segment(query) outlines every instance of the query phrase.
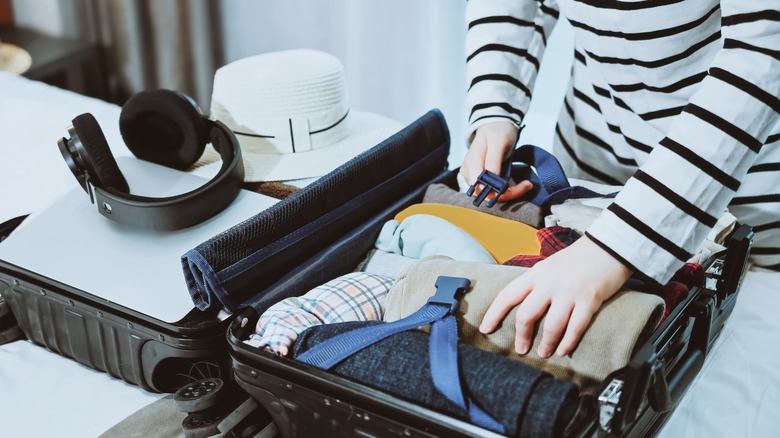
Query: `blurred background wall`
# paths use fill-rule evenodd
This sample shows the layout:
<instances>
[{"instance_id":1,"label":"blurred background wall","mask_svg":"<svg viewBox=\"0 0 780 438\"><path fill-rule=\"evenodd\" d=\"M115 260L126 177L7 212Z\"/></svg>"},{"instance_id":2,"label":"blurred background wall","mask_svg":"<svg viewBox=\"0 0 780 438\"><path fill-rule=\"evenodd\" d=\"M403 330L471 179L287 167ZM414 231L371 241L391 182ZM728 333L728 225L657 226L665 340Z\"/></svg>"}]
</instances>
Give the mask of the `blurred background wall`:
<instances>
[{"instance_id":1,"label":"blurred background wall","mask_svg":"<svg viewBox=\"0 0 780 438\"><path fill-rule=\"evenodd\" d=\"M121 104L132 94L143 89L163 87L181 90L195 97L204 109L208 108L214 71L221 65L244 57L271 51L298 48L313 48L331 53L343 61L348 79L351 105L357 109L379 113L406 124L432 108L441 108L454 138L450 165L458 166L465 152L464 132L467 112L465 108L465 1L441 0L290 0L286 1L202 0L153 1L149 0L11 0L15 24L52 35L89 40L99 45L106 90L102 98ZM549 147L571 64L572 52L570 27L564 23L557 26L549 45L521 141Z\"/></svg>"}]
</instances>

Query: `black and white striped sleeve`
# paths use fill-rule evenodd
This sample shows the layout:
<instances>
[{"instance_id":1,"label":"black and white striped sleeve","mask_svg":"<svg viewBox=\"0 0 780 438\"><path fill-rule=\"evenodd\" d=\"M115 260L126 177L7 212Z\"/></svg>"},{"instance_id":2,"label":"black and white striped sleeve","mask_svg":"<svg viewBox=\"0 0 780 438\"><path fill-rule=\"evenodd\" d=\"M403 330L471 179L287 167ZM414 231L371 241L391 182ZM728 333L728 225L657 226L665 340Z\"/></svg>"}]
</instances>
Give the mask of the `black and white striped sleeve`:
<instances>
[{"instance_id":1,"label":"black and white striped sleeve","mask_svg":"<svg viewBox=\"0 0 780 438\"><path fill-rule=\"evenodd\" d=\"M556 0L470 0L466 7L467 33L466 37L467 77L468 84L467 105L470 112L467 139L481 125L502 119L511 121L519 126L530 104L531 93L546 44L546 40L559 15Z\"/></svg>"},{"instance_id":2,"label":"black and white striped sleeve","mask_svg":"<svg viewBox=\"0 0 780 438\"><path fill-rule=\"evenodd\" d=\"M587 232L592 239L635 270L664 284L704 239L719 215L733 198L749 168L780 118L780 20L778 16L780 0L725 0L721 2L722 24L722 44L699 88L672 122L666 134L608 209L594 223Z\"/></svg>"}]
</instances>

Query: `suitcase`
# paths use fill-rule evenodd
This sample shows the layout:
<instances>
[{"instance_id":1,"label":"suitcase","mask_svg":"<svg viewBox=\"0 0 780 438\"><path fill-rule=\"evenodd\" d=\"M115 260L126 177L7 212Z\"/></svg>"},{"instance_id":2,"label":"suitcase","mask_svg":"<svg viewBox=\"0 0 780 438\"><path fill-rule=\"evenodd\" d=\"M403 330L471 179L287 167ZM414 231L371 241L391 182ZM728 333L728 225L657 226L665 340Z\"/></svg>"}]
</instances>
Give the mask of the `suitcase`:
<instances>
[{"instance_id":1,"label":"suitcase","mask_svg":"<svg viewBox=\"0 0 780 438\"><path fill-rule=\"evenodd\" d=\"M21 330L29 340L54 352L153 392L175 392L190 382L209 377L228 378L232 375L229 364L226 332L231 318L221 319L217 307L203 312L194 308L177 322L166 322L20 267L0 259L0 294L12 312L2 323L15 319L19 324L4 331L9 340ZM354 230L392 199L405 196L424 186L432 177L444 172L450 141L440 113L433 112L307 187L273 205L269 210L245 221L248 225L262 223L263 218L273 218L265 236L232 246L226 253L225 263L245 259L249 251L295 244L296 252L286 252L291 258L277 257L264 261L263 270L239 277L230 286L242 298L234 304L238 307L271 284L285 277L288 267L297 265L297 255L310 247L320 249L329 247L348 230ZM0 242L14 230L25 218L17 218L0 225ZM289 216L302 207L307 209L305 215ZM212 241L222 242L223 235L217 235ZM234 230L249 231L240 224ZM396 145L404 145L406 150L400 150Z\"/></svg>"},{"instance_id":2,"label":"suitcase","mask_svg":"<svg viewBox=\"0 0 780 438\"><path fill-rule=\"evenodd\" d=\"M194 308L182 319L173 323L166 322L104 299L98 296L0 260L0 295L5 299L25 337L34 343L58 354L152 392L173 392L191 380L212 376L224 375L228 365L226 358L227 351L224 338L229 321L219 319L216 312L201 312Z\"/></svg>"},{"instance_id":3,"label":"suitcase","mask_svg":"<svg viewBox=\"0 0 780 438\"><path fill-rule=\"evenodd\" d=\"M420 154L415 162L417 167L433 160L433 169L399 191L396 185L407 180L400 175L370 182L374 164L356 170L346 179L334 182L333 192L352 190L349 198L356 202L321 204L323 219L332 215L353 220L339 227L328 221L328 238L322 239L315 237L326 225L315 224L301 235L298 229L305 221L289 228L286 235L274 230L254 236L273 249L252 261L251 268L223 283L226 289L251 307L241 313L231 322L227 332L232 368L236 383L267 409L283 437L318 436L425 436L456 437L501 435L311 366L252 347L243 342L253 331L259 314L281 299L302 294L313 288L349 271L358 264L373 244L381 226L403 208L421 201L426 185L440 181L456 188L455 172L446 171L442 155ZM751 227L741 225L731 236L726 250L710 258L704 265L706 273L703 283L691 289L688 298L675 308L624 368L616 371L603 381L594 396L585 398L575 422L567 431L568 436L649 436L661 426L701 368L704 359L735 304L752 242ZM407 132L411 141L417 136L446 150L449 139L440 113L430 113L411 126ZM385 154L420 153L399 143L386 145ZM287 217L305 216L304 208L291 204ZM250 296L245 284L260 282L262 291ZM269 210L260 214L262 221L272 222L279 212ZM287 271L285 275L274 279L263 278L266 272ZM370 206L364 204L378 198L383 200ZM414 130L423 130L425 135L416 135ZM294 259L297 266L286 267Z\"/></svg>"}]
</instances>

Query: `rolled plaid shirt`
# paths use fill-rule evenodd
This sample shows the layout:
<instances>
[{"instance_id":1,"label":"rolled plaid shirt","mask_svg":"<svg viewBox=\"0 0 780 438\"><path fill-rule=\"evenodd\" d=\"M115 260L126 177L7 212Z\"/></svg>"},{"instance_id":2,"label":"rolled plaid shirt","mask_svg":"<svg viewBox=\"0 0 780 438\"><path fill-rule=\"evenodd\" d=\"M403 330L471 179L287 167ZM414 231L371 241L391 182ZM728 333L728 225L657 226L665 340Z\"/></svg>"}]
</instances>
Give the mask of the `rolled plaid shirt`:
<instances>
[{"instance_id":1,"label":"rolled plaid shirt","mask_svg":"<svg viewBox=\"0 0 780 438\"><path fill-rule=\"evenodd\" d=\"M262 314L256 326L256 333L246 342L251 345L271 351L284 356L288 354L290 348L300 333L309 327L322 324L355 321L382 320L384 312L384 300L394 282L392 278L365 272L352 272L339 277L313 289L302 296L285 299L275 304Z\"/></svg>"}]
</instances>

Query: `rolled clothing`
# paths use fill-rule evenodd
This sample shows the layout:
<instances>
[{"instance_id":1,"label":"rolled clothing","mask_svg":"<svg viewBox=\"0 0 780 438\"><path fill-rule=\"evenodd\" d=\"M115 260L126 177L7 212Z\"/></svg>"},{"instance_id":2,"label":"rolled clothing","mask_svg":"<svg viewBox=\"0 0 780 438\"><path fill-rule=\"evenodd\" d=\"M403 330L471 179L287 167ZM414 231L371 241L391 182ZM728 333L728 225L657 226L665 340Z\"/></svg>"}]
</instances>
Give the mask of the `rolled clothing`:
<instances>
[{"instance_id":1,"label":"rolled clothing","mask_svg":"<svg viewBox=\"0 0 780 438\"><path fill-rule=\"evenodd\" d=\"M365 272L388 277L394 279L398 278L401 274L413 264L420 260L376 249L372 249L353 271Z\"/></svg>"},{"instance_id":2,"label":"rolled clothing","mask_svg":"<svg viewBox=\"0 0 780 438\"><path fill-rule=\"evenodd\" d=\"M571 383L553 378L550 374L521 363L460 343L458 347L462 383L465 393L487 413L505 427L509 437L559 437L576 410L579 400L576 387ZM439 393L432 380L429 358L429 335L416 329L392 335L350 356L331 369L333 373L426 407L468 421L468 414ZM300 334L292 350L293 358L322 342L342 333L379 322L356 322L354 323L332 324L313 327Z\"/></svg>"},{"instance_id":3,"label":"rolled clothing","mask_svg":"<svg viewBox=\"0 0 780 438\"><path fill-rule=\"evenodd\" d=\"M614 198L584 198L580 199L569 199L562 203L551 206L551 214L544 218L544 227L560 226L575 229L578 233L583 234L590 226L603 212L610 204L614 202Z\"/></svg>"},{"instance_id":4,"label":"rolled clothing","mask_svg":"<svg viewBox=\"0 0 780 438\"><path fill-rule=\"evenodd\" d=\"M657 294L665 300L665 310L661 322L665 320L676 307L688 297L690 289L697 285L701 285L704 280L704 269L701 264L693 263L686 263L676 272L668 283L662 286L661 285L643 282L634 278L630 279L626 286L638 291Z\"/></svg>"},{"instance_id":5,"label":"rolled clothing","mask_svg":"<svg viewBox=\"0 0 780 438\"><path fill-rule=\"evenodd\" d=\"M452 205L476 210L496 216L524 223L535 228L544 227L544 216L541 208L527 200L515 200L497 203L492 207L488 208L485 202L478 207L473 204L474 198L470 197L464 193L454 190L445 184L437 183L428 186L423 198L423 203L435 203Z\"/></svg>"},{"instance_id":6,"label":"rolled clothing","mask_svg":"<svg viewBox=\"0 0 780 438\"><path fill-rule=\"evenodd\" d=\"M426 214L414 214L401 221L391 219L383 225L375 243L375 248L388 252L418 259L434 255L445 255L457 260L471 261L492 264L496 264L496 260L481 243L464 230L448 221L437 216Z\"/></svg>"},{"instance_id":7,"label":"rolled clothing","mask_svg":"<svg viewBox=\"0 0 780 438\"><path fill-rule=\"evenodd\" d=\"M432 203L420 203L411 205L397 213L393 219L402 224L415 215L431 215L445 220L461 229L471 236L484 247L499 264L518 254L536 254L539 250L539 243L536 237L537 229L523 223L495 216L471 209L451 205ZM451 257L457 260L463 260L463 258Z\"/></svg>"},{"instance_id":8,"label":"rolled clothing","mask_svg":"<svg viewBox=\"0 0 780 438\"><path fill-rule=\"evenodd\" d=\"M394 280L391 278L364 272L352 272L339 277L313 289L302 296L284 299L267 309L260 317L256 326L256 332L245 342L257 348L262 348L280 355L285 356L301 332L315 325L353 321L381 320L384 312L384 300Z\"/></svg>"},{"instance_id":9,"label":"rolled clothing","mask_svg":"<svg viewBox=\"0 0 780 438\"><path fill-rule=\"evenodd\" d=\"M551 214L544 218L544 227L550 227L559 226L573 229L580 234L584 234L594 222L613 201L613 199L605 198L585 198L581 199L570 199L558 205L551 206ZM724 249L725 239L737 224L737 219L726 209L720 217L715 225L693 254L686 262L691 263L704 263L711 255Z\"/></svg>"},{"instance_id":10,"label":"rolled clothing","mask_svg":"<svg viewBox=\"0 0 780 438\"><path fill-rule=\"evenodd\" d=\"M468 278L472 286L461 299L457 315L460 339L467 344L523 362L550 373L558 378L572 381L581 387L582 393L592 393L608 374L627 365L635 350L645 342L658 324L664 312L664 301L658 296L624 289L618 292L605 302L594 315L587 329L575 349L567 356L554 356L544 359L537 355L537 349L541 340L544 317L537 322L532 349L525 355L517 354L514 348L516 307L511 310L496 331L490 334L482 334L478 328L489 306L500 291L510 282L528 270L521 267L493 265L480 265L452 260L445 257L429 257L418 262L398 278L385 300L385 321L393 321L406 317L421 307L434 292L436 279L441 275Z\"/></svg>"}]
</instances>

